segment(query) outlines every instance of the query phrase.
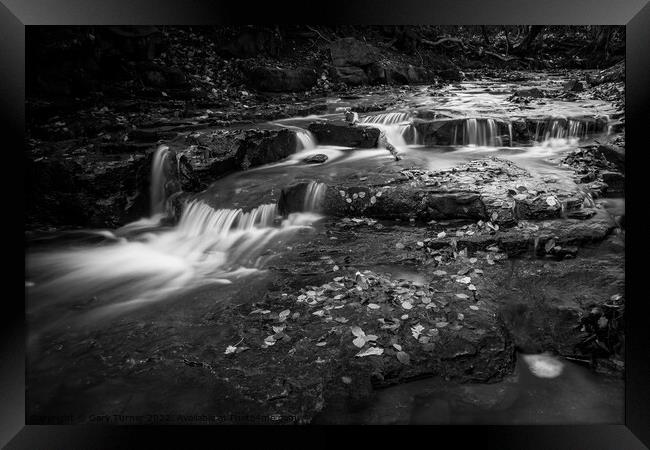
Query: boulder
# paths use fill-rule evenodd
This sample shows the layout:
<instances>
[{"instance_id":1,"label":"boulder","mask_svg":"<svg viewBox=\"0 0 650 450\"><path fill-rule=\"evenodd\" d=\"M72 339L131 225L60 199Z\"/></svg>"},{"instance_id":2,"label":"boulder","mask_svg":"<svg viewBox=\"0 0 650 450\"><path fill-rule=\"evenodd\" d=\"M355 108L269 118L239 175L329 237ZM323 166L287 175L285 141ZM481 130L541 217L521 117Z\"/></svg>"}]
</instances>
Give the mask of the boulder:
<instances>
[{"instance_id":1,"label":"boulder","mask_svg":"<svg viewBox=\"0 0 650 450\"><path fill-rule=\"evenodd\" d=\"M326 162L328 160L328 156L324 154L314 154L303 159L303 163L304 162L308 164L317 164Z\"/></svg>"},{"instance_id":2,"label":"boulder","mask_svg":"<svg viewBox=\"0 0 650 450\"><path fill-rule=\"evenodd\" d=\"M247 130L221 130L213 133L197 132L189 135L179 142L171 142L170 147L177 149L178 153L186 157L194 172L203 184L208 184L217 178L235 170L245 170L249 168L277 161L287 157L295 151L296 140L294 131L287 129L278 129L270 130L251 129Z\"/></svg>"},{"instance_id":3,"label":"boulder","mask_svg":"<svg viewBox=\"0 0 650 450\"><path fill-rule=\"evenodd\" d=\"M380 54L378 49L371 45L367 44L352 37L349 37L336 40L330 44L330 52L333 64L340 67L345 66L351 66L362 67L367 66L378 60Z\"/></svg>"},{"instance_id":4,"label":"boulder","mask_svg":"<svg viewBox=\"0 0 650 450\"><path fill-rule=\"evenodd\" d=\"M608 161L614 164L618 170L625 171L625 152L624 148L612 145L599 145L596 150L596 154L602 156Z\"/></svg>"},{"instance_id":5,"label":"boulder","mask_svg":"<svg viewBox=\"0 0 650 450\"><path fill-rule=\"evenodd\" d=\"M349 66L345 67L336 67L336 73L339 81L343 82L350 86L355 86L360 85L367 84L369 80L364 70L358 67Z\"/></svg>"},{"instance_id":6,"label":"boulder","mask_svg":"<svg viewBox=\"0 0 650 450\"><path fill-rule=\"evenodd\" d=\"M315 137L318 142L323 145L333 145L357 148L376 148L380 132L377 128L361 126L354 126L342 121L331 121L329 122L315 122L310 124L308 129Z\"/></svg>"},{"instance_id":7,"label":"boulder","mask_svg":"<svg viewBox=\"0 0 650 450\"><path fill-rule=\"evenodd\" d=\"M313 69L305 68L284 68L274 67L258 66L248 70L245 70L248 82L252 87L261 91L274 92L289 92L304 91L310 89L316 84L317 78L317 74Z\"/></svg>"},{"instance_id":8,"label":"boulder","mask_svg":"<svg viewBox=\"0 0 650 450\"><path fill-rule=\"evenodd\" d=\"M616 193L616 194L624 192L625 183L625 179L624 175L618 172L610 171L601 172L602 181L607 184L607 193L611 195L612 194Z\"/></svg>"}]
</instances>

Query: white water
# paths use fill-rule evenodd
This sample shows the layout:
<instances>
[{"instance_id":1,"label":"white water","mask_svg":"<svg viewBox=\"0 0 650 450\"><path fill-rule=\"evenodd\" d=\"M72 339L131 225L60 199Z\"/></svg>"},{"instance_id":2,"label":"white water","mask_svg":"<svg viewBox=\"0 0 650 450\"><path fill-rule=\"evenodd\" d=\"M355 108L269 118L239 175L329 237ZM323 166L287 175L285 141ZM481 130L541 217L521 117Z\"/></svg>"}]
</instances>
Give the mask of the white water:
<instances>
[{"instance_id":1,"label":"white water","mask_svg":"<svg viewBox=\"0 0 650 450\"><path fill-rule=\"evenodd\" d=\"M201 286L208 283L229 284L233 279L252 274L262 269L272 254L266 254L273 246L285 241L295 232L308 227L321 216L311 212L292 214L275 226L278 216L276 204L262 205L248 212L237 209L214 209L202 201L195 201L187 205L177 226L170 229L156 229L149 231L158 219L143 220L126 226L129 231L145 230L128 238L122 238L100 246L89 246L32 254L27 257L28 274L35 285L31 290L32 300L28 311L36 313L43 308L62 303L70 305L84 303L95 297L93 317L106 316L148 303L164 299L184 288ZM315 205L321 188L316 187L308 203Z\"/></svg>"},{"instance_id":2,"label":"white water","mask_svg":"<svg viewBox=\"0 0 650 450\"><path fill-rule=\"evenodd\" d=\"M564 364L557 358L547 354L539 354L535 355L522 355L523 360L527 365L532 374L539 378L555 378L561 375L564 369Z\"/></svg>"},{"instance_id":3,"label":"white water","mask_svg":"<svg viewBox=\"0 0 650 450\"><path fill-rule=\"evenodd\" d=\"M311 150L316 149L317 143L315 138L312 133L307 130L297 128L296 130L297 146L296 150L297 152L305 150Z\"/></svg>"},{"instance_id":4,"label":"white water","mask_svg":"<svg viewBox=\"0 0 650 450\"><path fill-rule=\"evenodd\" d=\"M303 208L305 212L320 212L321 206L327 187L325 184L312 181L308 184L305 195L304 204Z\"/></svg>"},{"instance_id":5,"label":"white water","mask_svg":"<svg viewBox=\"0 0 650 450\"><path fill-rule=\"evenodd\" d=\"M493 119L489 118L485 119L470 118L464 121L463 145L480 146L502 146L502 141L498 131L497 122ZM455 140L454 145L460 145Z\"/></svg>"},{"instance_id":6,"label":"white water","mask_svg":"<svg viewBox=\"0 0 650 450\"><path fill-rule=\"evenodd\" d=\"M367 124L372 127L379 129L385 137L387 142L394 146L400 153L405 150L407 146L404 136L405 132L411 125L409 121L411 116L407 113L401 112L393 112L369 116L362 119L362 123Z\"/></svg>"},{"instance_id":7,"label":"white water","mask_svg":"<svg viewBox=\"0 0 650 450\"><path fill-rule=\"evenodd\" d=\"M164 207L166 198L165 191L167 180L164 171L165 164L169 154L169 148L163 145L157 148L154 154L151 172L151 183L150 190L151 214L154 215L164 212Z\"/></svg>"}]
</instances>

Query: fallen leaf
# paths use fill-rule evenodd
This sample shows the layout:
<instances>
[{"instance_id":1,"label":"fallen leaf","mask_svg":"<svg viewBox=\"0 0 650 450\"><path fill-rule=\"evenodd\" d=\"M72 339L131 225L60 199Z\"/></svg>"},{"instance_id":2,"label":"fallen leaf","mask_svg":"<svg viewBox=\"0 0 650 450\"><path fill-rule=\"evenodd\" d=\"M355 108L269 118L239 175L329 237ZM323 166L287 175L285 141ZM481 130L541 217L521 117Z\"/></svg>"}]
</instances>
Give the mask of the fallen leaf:
<instances>
[{"instance_id":1,"label":"fallen leaf","mask_svg":"<svg viewBox=\"0 0 650 450\"><path fill-rule=\"evenodd\" d=\"M375 309L379 309L382 307L379 305L374 303L370 303L366 306L370 309L377 310Z\"/></svg>"},{"instance_id":2,"label":"fallen leaf","mask_svg":"<svg viewBox=\"0 0 650 450\"><path fill-rule=\"evenodd\" d=\"M353 343L356 347L361 348L366 344L366 341L365 336L359 336L361 337L356 337L353 341Z\"/></svg>"},{"instance_id":3,"label":"fallen leaf","mask_svg":"<svg viewBox=\"0 0 650 450\"><path fill-rule=\"evenodd\" d=\"M384 350L383 348L375 347L371 347L367 349L362 351L361 351L354 356L361 357L371 356L375 355L378 356L383 354Z\"/></svg>"},{"instance_id":4,"label":"fallen leaf","mask_svg":"<svg viewBox=\"0 0 650 450\"><path fill-rule=\"evenodd\" d=\"M407 353L402 351L398 351L396 355L397 359L403 364L407 365L410 364L410 357Z\"/></svg>"},{"instance_id":5,"label":"fallen leaf","mask_svg":"<svg viewBox=\"0 0 650 450\"><path fill-rule=\"evenodd\" d=\"M393 344L393 346L396 350L401 351L402 351L402 346L398 344Z\"/></svg>"},{"instance_id":6,"label":"fallen leaf","mask_svg":"<svg viewBox=\"0 0 650 450\"><path fill-rule=\"evenodd\" d=\"M457 297L461 299L468 299L469 297L468 295L461 293L459 294L455 294L456 296Z\"/></svg>"},{"instance_id":7,"label":"fallen leaf","mask_svg":"<svg viewBox=\"0 0 650 450\"><path fill-rule=\"evenodd\" d=\"M363 337L365 336L365 332L359 327L357 326L354 326L350 327L350 330L354 336L359 337Z\"/></svg>"},{"instance_id":8,"label":"fallen leaf","mask_svg":"<svg viewBox=\"0 0 650 450\"><path fill-rule=\"evenodd\" d=\"M417 339L421 333L425 328L420 324L418 324L413 327L411 327L411 331L414 338Z\"/></svg>"}]
</instances>

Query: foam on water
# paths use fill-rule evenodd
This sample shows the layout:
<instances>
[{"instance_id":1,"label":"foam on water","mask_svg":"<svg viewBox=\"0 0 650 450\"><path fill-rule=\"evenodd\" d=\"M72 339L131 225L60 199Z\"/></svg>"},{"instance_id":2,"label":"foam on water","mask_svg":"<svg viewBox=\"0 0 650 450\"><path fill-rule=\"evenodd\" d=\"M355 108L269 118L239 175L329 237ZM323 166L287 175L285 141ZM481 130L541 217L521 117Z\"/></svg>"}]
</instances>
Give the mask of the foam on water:
<instances>
[{"instance_id":1,"label":"foam on water","mask_svg":"<svg viewBox=\"0 0 650 450\"><path fill-rule=\"evenodd\" d=\"M524 361L533 375L540 378L555 378L561 375L565 365L557 358L547 354L538 354L536 355L521 355Z\"/></svg>"}]
</instances>

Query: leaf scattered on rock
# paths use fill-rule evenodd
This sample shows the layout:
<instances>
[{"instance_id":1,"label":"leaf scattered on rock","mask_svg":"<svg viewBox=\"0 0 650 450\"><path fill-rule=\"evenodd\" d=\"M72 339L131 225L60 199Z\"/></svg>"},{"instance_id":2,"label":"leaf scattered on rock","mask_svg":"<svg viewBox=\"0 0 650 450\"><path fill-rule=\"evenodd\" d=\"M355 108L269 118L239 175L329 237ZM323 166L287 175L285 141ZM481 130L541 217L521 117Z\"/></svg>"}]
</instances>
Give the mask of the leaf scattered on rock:
<instances>
[{"instance_id":1,"label":"leaf scattered on rock","mask_svg":"<svg viewBox=\"0 0 650 450\"><path fill-rule=\"evenodd\" d=\"M354 356L358 357L362 357L373 356L375 355L378 356L383 354L384 350L383 348L375 347L370 347L367 349L359 352Z\"/></svg>"},{"instance_id":2,"label":"leaf scattered on rock","mask_svg":"<svg viewBox=\"0 0 650 450\"><path fill-rule=\"evenodd\" d=\"M396 355L397 359L403 364L407 365L410 364L410 357L407 353L402 351L398 351Z\"/></svg>"}]
</instances>

